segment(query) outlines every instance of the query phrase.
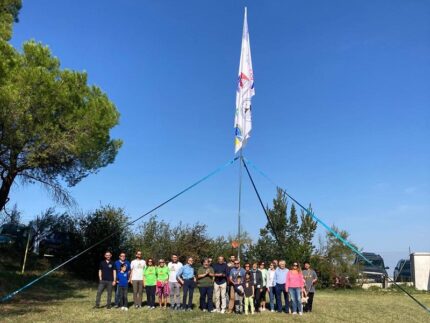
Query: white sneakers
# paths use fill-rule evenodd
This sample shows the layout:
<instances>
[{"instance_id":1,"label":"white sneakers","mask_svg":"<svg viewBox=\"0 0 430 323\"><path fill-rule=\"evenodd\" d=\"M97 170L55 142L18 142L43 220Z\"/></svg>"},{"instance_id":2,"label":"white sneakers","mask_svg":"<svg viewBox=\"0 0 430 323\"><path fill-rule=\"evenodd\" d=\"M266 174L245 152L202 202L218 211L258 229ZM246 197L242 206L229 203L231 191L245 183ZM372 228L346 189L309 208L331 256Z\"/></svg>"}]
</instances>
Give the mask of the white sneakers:
<instances>
[{"instance_id":1,"label":"white sneakers","mask_svg":"<svg viewBox=\"0 0 430 323\"><path fill-rule=\"evenodd\" d=\"M126 307L121 307L121 310L128 311L128 308Z\"/></svg>"}]
</instances>

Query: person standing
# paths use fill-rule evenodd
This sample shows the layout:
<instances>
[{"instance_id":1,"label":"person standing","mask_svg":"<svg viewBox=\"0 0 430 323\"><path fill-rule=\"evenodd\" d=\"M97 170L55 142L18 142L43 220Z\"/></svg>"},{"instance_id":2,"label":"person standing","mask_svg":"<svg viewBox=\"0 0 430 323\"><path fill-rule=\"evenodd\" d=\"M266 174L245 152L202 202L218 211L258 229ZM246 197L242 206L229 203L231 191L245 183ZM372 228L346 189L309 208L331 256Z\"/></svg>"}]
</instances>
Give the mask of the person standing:
<instances>
[{"instance_id":1,"label":"person standing","mask_svg":"<svg viewBox=\"0 0 430 323\"><path fill-rule=\"evenodd\" d=\"M275 306L274 301L276 293L275 273L275 267L273 263L270 263L269 268L267 272L267 286L269 293L269 302L271 312L275 312Z\"/></svg>"},{"instance_id":2,"label":"person standing","mask_svg":"<svg viewBox=\"0 0 430 323\"><path fill-rule=\"evenodd\" d=\"M207 312L205 311L212 312L213 310L213 301L212 299L213 295L213 291L214 271L210 264L209 260L205 259L203 262L203 266L198 269L197 274L197 285L199 289L200 295L200 307L202 311Z\"/></svg>"},{"instance_id":3,"label":"person standing","mask_svg":"<svg viewBox=\"0 0 430 323\"><path fill-rule=\"evenodd\" d=\"M255 309L254 302L255 286L253 282L252 281L252 273L247 272L245 276L244 288L244 292L245 302L244 301L245 309L245 315L248 315L249 311L249 307L251 307L251 313L254 314L254 307Z\"/></svg>"},{"instance_id":4,"label":"person standing","mask_svg":"<svg viewBox=\"0 0 430 323\"><path fill-rule=\"evenodd\" d=\"M196 280L193 265L194 261L192 257L188 257L186 265L181 268L177 274L177 278L180 283L183 287L183 296L182 309L188 311L192 311L193 298L193 294ZM188 305L187 302L187 296L188 298Z\"/></svg>"},{"instance_id":5,"label":"person standing","mask_svg":"<svg viewBox=\"0 0 430 323\"><path fill-rule=\"evenodd\" d=\"M115 267L117 278L122 264L126 264L126 270L129 276L130 274L130 262L126 259L126 255L125 252L121 252L119 255L119 259L115 261ZM115 306L116 308L119 307L119 286L117 283L115 290Z\"/></svg>"},{"instance_id":6,"label":"person standing","mask_svg":"<svg viewBox=\"0 0 430 323\"><path fill-rule=\"evenodd\" d=\"M116 283L116 272L113 261L111 259L112 255L110 251L106 251L104 255L105 259L100 262L98 273L99 281L98 289L97 291L95 308L100 308L100 302L102 293L106 288L107 292L107 303L106 308L109 309L111 308L112 289Z\"/></svg>"},{"instance_id":7,"label":"person standing","mask_svg":"<svg viewBox=\"0 0 430 323\"><path fill-rule=\"evenodd\" d=\"M178 261L178 256L174 253L171 258L171 262L168 263L169 275L170 302L171 310L175 309L179 310L181 306L180 295L180 289L181 285L179 283L177 279L177 274L182 267L182 263Z\"/></svg>"},{"instance_id":8,"label":"person standing","mask_svg":"<svg viewBox=\"0 0 430 323\"><path fill-rule=\"evenodd\" d=\"M240 277L244 279L245 275L245 269L241 268L239 260L235 260L234 263L234 267L230 269L229 277L229 281L232 287L230 289L230 299L228 312L231 313L233 310L235 306L235 294L237 294L235 290L234 286L237 285L237 281L238 277Z\"/></svg>"},{"instance_id":9,"label":"person standing","mask_svg":"<svg viewBox=\"0 0 430 323\"><path fill-rule=\"evenodd\" d=\"M266 268L265 269L265 264L264 262L260 262L259 265L259 271L261 272L262 276L262 285L260 297L260 311L265 311L266 309L266 302L267 282L267 276L268 272Z\"/></svg>"},{"instance_id":10,"label":"person standing","mask_svg":"<svg viewBox=\"0 0 430 323\"><path fill-rule=\"evenodd\" d=\"M146 262L142 258L142 254L139 249L136 253L136 258L131 263L131 270L130 277L133 289L133 301L136 308L140 308L142 303L143 287L143 272L146 266Z\"/></svg>"},{"instance_id":11,"label":"person standing","mask_svg":"<svg viewBox=\"0 0 430 323\"><path fill-rule=\"evenodd\" d=\"M231 313L234 307L234 291L232 295L232 292L233 285L231 282L229 278L231 269L235 267L234 263L236 260L236 259L235 255L230 255L229 260L227 264L227 281L226 298L226 302L228 302L228 312ZM233 294L233 298L232 300L232 296Z\"/></svg>"},{"instance_id":12,"label":"person standing","mask_svg":"<svg viewBox=\"0 0 430 323\"><path fill-rule=\"evenodd\" d=\"M234 297L235 303L234 302L235 308L235 313L237 314L241 314L243 309L244 290L243 281L242 283L242 278L239 274L239 276L237 276L236 280L233 286L234 291L235 295Z\"/></svg>"},{"instance_id":13,"label":"person standing","mask_svg":"<svg viewBox=\"0 0 430 323\"><path fill-rule=\"evenodd\" d=\"M299 266L298 262L294 262L292 267L287 273L286 278L285 289L289 294L291 299L292 307L292 314L297 314L297 311L301 316L303 313L301 298L303 293L304 281L300 266Z\"/></svg>"},{"instance_id":14,"label":"person standing","mask_svg":"<svg viewBox=\"0 0 430 323\"><path fill-rule=\"evenodd\" d=\"M260 312L260 300L262 289L263 280L261 271L258 268L258 263L253 263L252 268L249 272L250 272L251 276L251 280L254 285L254 295L253 302L254 300L255 311Z\"/></svg>"},{"instance_id":15,"label":"person standing","mask_svg":"<svg viewBox=\"0 0 430 323\"><path fill-rule=\"evenodd\" d=\"M167 308L167 298L170 294L169 289L169 270L166 265L165 267L165 263L164 259L160 259L159 261L159 265L156 269L157 282L156 285L156 292L159 298L159 304L160 308L168 309ZM163 302L164 303L164 307L162 307Z\"/></svg>"},{"instance_id":16,"label":"person standing","mask_svg":"<svg viewBox=\"0 0 430 323\"><path fill-rule=\"evenodd\" d=\"M145 288L147 300L147 305L149 309L154 309L155 307L156 284L157 278L156 272L156 268L154 265L153 259L148 257L147 261L147 265L144 270L144 274L143 287Z\"/></svg>"},{"instance_id":17,"label":"person standing","mask_svg":"<svg viewBox=\"0 0 430 323\"><path fill-rule=\"evenodd\" d=\"M227 281L228 267L224 260L224 256L219 256L216 263L213 265L214 273L214 283L215 303L215 307L214 311L224 314L226 309L226 301L227 285Z\"/></svg>"},{"instance_id":18,"label":"person standing","mask_svg":"<svg viewBox=\"0 0 430 323\"><path fill-rule=\"evenodd\" d=\"M127 270L127 266L124 262L120 267L120 271L117 275L118 282L117 284L119 291L119 307L123 310L128 310L128 291L129 277L129 273Z\"/></svg>"},{"instance_id":19,"label":"person standing","mask_svg":"<svg viewBox=\"0 0 430 323\"><path fill-rule=\"evenodd\" d=\"M308 300L304 307L304 312L312 312L312 307L315 290L315 286L318 280L317 274L316 273L311 267L310 263L307 260L304 264L303 276L305 281L305 288L308 298Z\"/></svg>"},{"instance_id":20,"label":"person standing","mask_svg":"<svg viewBox=\"0 0 430 323\"><path fill-rule=\"evenodd\" d=\"M287 267L286 269L286 264L284 260L280 260L279 262L279 266L275 271L275 278L274 276L275 283L277 311L280 313L282 312L282 295L284 296L285 304L285 312L289 314L289 303L288 294L285 288L286 279L288 271Z\"/></svg>"}]
</instances>

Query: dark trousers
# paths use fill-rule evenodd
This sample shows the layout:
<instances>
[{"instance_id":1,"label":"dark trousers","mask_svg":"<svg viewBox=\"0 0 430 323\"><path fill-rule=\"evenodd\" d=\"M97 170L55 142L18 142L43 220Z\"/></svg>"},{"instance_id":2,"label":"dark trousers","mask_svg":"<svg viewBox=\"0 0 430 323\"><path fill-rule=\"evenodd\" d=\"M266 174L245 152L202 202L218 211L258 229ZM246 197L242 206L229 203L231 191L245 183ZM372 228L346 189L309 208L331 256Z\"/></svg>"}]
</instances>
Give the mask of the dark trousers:
<instances>
[{"instance_id":1,"label":"dark trousers","mask_svg":"<svg viewBox=\"0 0 430 323\"><path fill-rule=\"evenodd\" d=\"M119 286L120 285L116 284L114 292L115 292L114 300L115 306L119 306L120 295L119 294Z\"/></svg>"},{"instance_id":2,"label":"dark trousers","mask_svg":"<svg viewBox=\"0 0 430 323\"><path fill-rule=\"evenodd\" d=\"M155 307L155 299L156 291L156 287L155 285L153 286L145 286L147 301L147 306L154 307Z\"/></svg>"},{"instance_id":3,"label":"dark trousers","mask_svg":"<svg viewBox=\"0 0 430 323\"><path fill-rule=\"evenodd\" d=\"M289 311L289 301L288 294L285 289L285 284L276 284L275 289L276 287L276 300L277 310L278 312L282 312L282 294L284 295L285 305L285 312L288 313Z\"/></svg>"},{"instance_id":4,"label":"dark trousers","mask_svg":"<svg viewBox=\"0 0 430 323\"><path fill-rule=\"evenodd\" d=\"M304 312L312 312L312 307L314 295L314 292L309 292L307 293L308 299L308 300L304 307Z\"/></svg>"},{"instance_id":5,"label":"dark trousers","mask_svg":"<svg viewBox=\"0 0 430 323\"><path fill-rule=\"evenodd\" d=\"M112 281L100 281L98 287L96 299L96 306L100 306L101 296L104 290L106 289L107 291L107 306L109 307L111 306L112 290L113 286L112 285Z\"/></svg>"},{"instance_id":6,"label":"dark trousers","mask_svg":"<svg viewBox=\"0 0 430 323\"><path fill-rule=\"evenodd\" d=\"M118 287L119 297L119 306L122 307L128 307L128 296L127 298L128 291L128 287Z\"/></svg>"},{"instance_id":7,"label":"dark trousers","mask_svg":"<svg viewBox=\"0 0 430 323\"><path fill-rule=\"evenodd\" d=\"M256 286L254 296L254 301L255 311L258 312L260 311L261 297L261 292L259 287L258 289Z\"/></svg>"},{"instance_id":8,"label":"dark trousers","mask_svg":"<svg viewBox=\"0 0 430 323\"><path fill-rule=\"evenodd\" d=\"M199 287L200 295L200 307L202 310L207 309L205 310L212 311L213 309L213 286L209 287Z\"/></svg>"},{"instance_id":9,"label":"dark trousers","mask_svg":"<svg viewBox=\"0 0 430 323\"><path fill-rule=\"evenodd\" d=\"M184 309L190 308L189 309L193 308L192 307L193 299L193 294L195 286L195 284L194 279L184 279L183 292L183 300L182 305ZM188 305L187 302L187 295L189 299L188 300Z\"/></svg>"}]
</instances>

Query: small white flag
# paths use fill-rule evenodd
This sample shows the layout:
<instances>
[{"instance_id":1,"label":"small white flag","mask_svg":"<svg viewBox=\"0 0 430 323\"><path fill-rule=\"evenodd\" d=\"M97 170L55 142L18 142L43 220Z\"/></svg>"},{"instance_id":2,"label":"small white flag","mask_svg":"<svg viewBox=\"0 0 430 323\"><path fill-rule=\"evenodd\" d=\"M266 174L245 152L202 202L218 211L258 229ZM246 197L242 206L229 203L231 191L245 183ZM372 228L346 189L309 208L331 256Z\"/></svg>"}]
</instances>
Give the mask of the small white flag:
<instances>
[{"instance_id":1,"label":"small white flag","mask_svg":"<svg viewBox=\"0 0 430 323\"><path fill-rule=\"evenodd\" d=\"M249 36L247 20L247 8L245 7L241 52L237 90L236 95L236 109L234 126L235 128L235 154L246 144L247 140L250 136L250 132L252 128L251 115L251 99L255 94L254 85L254 81L252 65Z\"/></svg>"}]
</instances>

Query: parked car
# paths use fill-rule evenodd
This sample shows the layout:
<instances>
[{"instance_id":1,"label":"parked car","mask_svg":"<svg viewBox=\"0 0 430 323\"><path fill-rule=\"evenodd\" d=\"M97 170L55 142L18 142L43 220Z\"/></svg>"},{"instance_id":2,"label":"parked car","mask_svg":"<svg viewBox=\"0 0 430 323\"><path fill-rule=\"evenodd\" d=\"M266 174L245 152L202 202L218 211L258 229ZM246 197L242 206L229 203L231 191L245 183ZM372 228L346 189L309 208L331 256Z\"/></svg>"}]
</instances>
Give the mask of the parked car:
<instances>
[{"instance_id":1,"label":"parked car","mask_svg":"<svg viewBox=\"0 0 430 323\"><path fill-rule=\"evenodd\" d=\"M372 262L372 266L362 258L358 256L355 259L354 264L358 266L358 268L361 282L374 283L372 282L379 283L385 283L385 280L388 276L386 269L389 269L389 267L385 267L383 259L380 255L373 253L367 252L363 252L363 254L366 258Z\"/></svg>"},{"instance_id":2,"label":"parked car","mask_svg":"<svg viewBox=\"0 0 430 323\"><path fill-rule=\"evenodd\" d=\"M5 247L14 245L19 248L24 247L27 239L28 231L29 231L27 226L23 225L7 223L8 224L3 224L0 228L0 246Z\"/></svg>"},{"instance_id":3,"label":"parked car","mask_svg":"<svg viewBox=\"0 0 430 323\"><path fill-rule=\"evenodd\" d=\"M408 259L403 259L399 260L394 270L393 276L395 282L410 282L411 280L411 271L410 260Z\"/></svg>"}]
</instances>

